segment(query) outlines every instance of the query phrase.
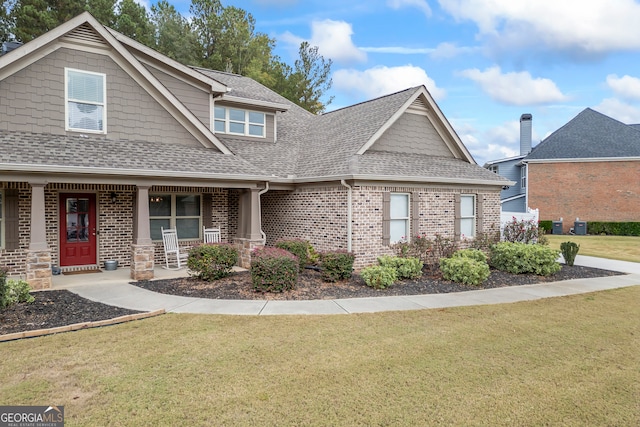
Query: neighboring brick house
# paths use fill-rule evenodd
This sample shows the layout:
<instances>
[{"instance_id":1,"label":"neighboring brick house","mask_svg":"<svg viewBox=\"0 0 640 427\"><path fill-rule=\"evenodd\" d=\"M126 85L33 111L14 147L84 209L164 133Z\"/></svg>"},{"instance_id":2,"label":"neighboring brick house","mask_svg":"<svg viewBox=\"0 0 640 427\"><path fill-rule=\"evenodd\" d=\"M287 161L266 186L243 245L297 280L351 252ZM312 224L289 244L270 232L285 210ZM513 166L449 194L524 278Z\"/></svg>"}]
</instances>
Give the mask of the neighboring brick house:
<instances>
[{"instance_id":1,"label":"neighboring brick house","mask_svg":"<svg viewBox=\"0 0 640 427\"><path fill-rule=\"evenodd\" d=\"M528 173L528 206L540 209L540 220L563 220L563 231L568 234L577 217L582 221L608 221L615 222L640 221L640 129L635 125L627 125L591 109L587 108L536 146L530 154L523 159Z\"/></svg>"},{"instance_id":2,"label":"neighboring brick house","mask_svg":"<svg viewBox=\"0 0 640 427\"><path fill-rule=\"evenodd\" d=\"M182 244L191 245L202 241L202 226L221 226L223 240L239 246L242 264L247 266L252 248L284 238L307 238L317 250L348 249L355 253L357 268L374 262L379 254L391 252L390 243L417 234L469 237L499 225L499 189L510 182L478 166L424 87L416 87L317 117L249 78L215 71L186 67L100 24L86 12L0 58L0 266L8 266L12 273L24 274L35 289L51 285L51 265L59 265L63 271L100 268L110 258L131 269L132 279L153 278L153 266L162 259L161 227L176 227Z\"/></svg>"}]
</instances>

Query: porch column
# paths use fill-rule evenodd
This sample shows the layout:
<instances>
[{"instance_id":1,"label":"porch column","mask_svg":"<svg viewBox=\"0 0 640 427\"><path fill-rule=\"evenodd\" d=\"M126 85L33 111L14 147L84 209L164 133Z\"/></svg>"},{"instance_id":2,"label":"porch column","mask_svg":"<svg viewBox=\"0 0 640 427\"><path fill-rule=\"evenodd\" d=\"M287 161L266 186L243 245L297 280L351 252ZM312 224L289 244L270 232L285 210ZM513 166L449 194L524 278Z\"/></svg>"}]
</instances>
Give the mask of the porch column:
<instances>
[{"instance_id":1,"label":"porch column","mask_svg":"<svg viewBox=\"0 0 640 427\"><path fill-rule=\"evenodd\" d=\"M29 246L27 251L26 270L26 275L27 281L33 289L44 289L51 288L52 284L51 255L51 250L48 246L46 236L45 197L44 189L47 182L30 182L31 188L31 204L30 235Z\"/></svg>"},{"instance_id":2,"label":"porch column","mask_svg":"<svg viewBox=\"0 0 640 427\"><path fill-rule=\"evenodd\" d=\"M154 266L155 248L150 235L149 206L149 186L138 185L135 205L136 211L134 214L134 237L132 245L132 256L130 277L134 280L148 280L154 278Z\"/></svg>"},{"instance_id":3,"label":"porch column","mask_svg":"<svg viewBox=\"0 0 640 427\"><path fill-rule=\"evenodd\" d=\"M259 204L260 202L259 189L249 189L240 195L238 238L234 239L239 251L239 265L244 268L249 268L251 261L251 252L254 248L263 246L261 230L261 222Z\"/></svg>"}]
</instances>

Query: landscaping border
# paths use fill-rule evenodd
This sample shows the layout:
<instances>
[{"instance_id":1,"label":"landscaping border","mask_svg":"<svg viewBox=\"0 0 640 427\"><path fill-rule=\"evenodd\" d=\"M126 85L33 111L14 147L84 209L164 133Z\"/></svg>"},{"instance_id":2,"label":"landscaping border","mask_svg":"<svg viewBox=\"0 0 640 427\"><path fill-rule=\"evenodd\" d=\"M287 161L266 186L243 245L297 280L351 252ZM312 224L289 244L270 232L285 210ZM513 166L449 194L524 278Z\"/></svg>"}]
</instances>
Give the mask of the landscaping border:
<instances>
[{"instance_id":1,"label":"landscaping border","mask_svg":"<svg viewBox=\"0 0 640 427\"><path fill-rule=\"evenodd\" d=\"M154 311L141 313L131 314L103 320L90 322L85 322L51 328L12 333L3 335L0 335L0 342L10 341L27 338L31 338L60 333L113 325L121 323L153 317L163 314L165 314L165 309L160 309Z\"/></svg>"}]
</instances>

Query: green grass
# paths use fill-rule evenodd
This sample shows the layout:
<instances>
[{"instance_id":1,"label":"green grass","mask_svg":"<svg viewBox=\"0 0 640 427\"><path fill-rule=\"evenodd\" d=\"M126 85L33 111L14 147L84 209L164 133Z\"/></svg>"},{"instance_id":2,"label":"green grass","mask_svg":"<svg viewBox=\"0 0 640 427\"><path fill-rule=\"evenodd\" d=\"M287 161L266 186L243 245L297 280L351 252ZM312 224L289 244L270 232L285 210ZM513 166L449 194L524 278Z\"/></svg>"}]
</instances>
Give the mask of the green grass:
<instances>
[{"instance_id":1,"label":"green grass","mask_svg":"<svg viewBox=\"0 0 640 427\"><path fill-rule=\"evenodd\" d=\"M142 426L205 425L228 426L319 426L449 425L480 426L549 425L575 426L594 425L620 426L637 425L640 415L640 320L638 310L640 286L588 294L502 305L356 315L256 317L171 314L126 324L0 344L0 401L4 405L65 405L66 426Z\"/></svg>"},{"instance_id":2,"label":"green grass","mask_svg":"<svg viewBox=\"0 0 640 427\"><path fill-rule=\"evenodd\" d=\"M559 250L561 242L571 241L580 245L580 249L577 255L585 255L634 262L640 262L640 237L630 236L601 236L553 235L546 235L549 239L551 247Z\"/></svg>"}]
</instances>

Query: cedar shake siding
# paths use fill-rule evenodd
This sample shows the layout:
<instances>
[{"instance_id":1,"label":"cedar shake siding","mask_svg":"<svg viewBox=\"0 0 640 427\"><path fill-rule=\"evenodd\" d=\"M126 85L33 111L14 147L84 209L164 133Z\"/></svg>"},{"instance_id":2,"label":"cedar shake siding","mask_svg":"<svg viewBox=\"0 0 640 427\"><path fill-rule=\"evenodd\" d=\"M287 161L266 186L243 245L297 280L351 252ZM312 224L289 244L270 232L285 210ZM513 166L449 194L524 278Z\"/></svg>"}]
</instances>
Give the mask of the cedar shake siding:
<instances>
[{"instance_id":1,"label":"cedar shake siding","mask_svg":"<svg viewBox=\"0 0 640 427\"><path fill-rule=\"evenodd\" d=\"M446 157L453 157L451 152L426 115L419 114L405 113L394 123L370 149L372 151L384 151L411 154L425 154L433 156Z\"/></svg>"},{"instance_id":2,"label":"cedar shake siding","mask_svg":"<svg viewBox=\"0 0 640 427\"><path fill-rule=\"evenodd\" d=\"M211 94L206 90L198 88L168 74L150 65L145 64L146 68L186 106L205 126L210 127L212 114L210 110L211 108Z\"/></svg>"},{"instance_id":3,"label":"cedar shake siding","mask_svg":"<svg viewBox=\"0 0 640 427\"><path fill-rule=\"evenodd\" d=\"M61 48L12 75L0 81L0 91L3 95L3 101L0 105L0 128L10 131L19 131L39 133L65 134L65 96L64 89L65 67L81 70L106 74L106 125L107 131L106 135L92 133L91 136L104 136L109 139L143 140L153 142L167 142L197 147L203 146L180 125L174 117L161 106L124 70L108 56L66 48ZM83 132L66 132L75 135Z\"/></svg>"}]
</instances>

